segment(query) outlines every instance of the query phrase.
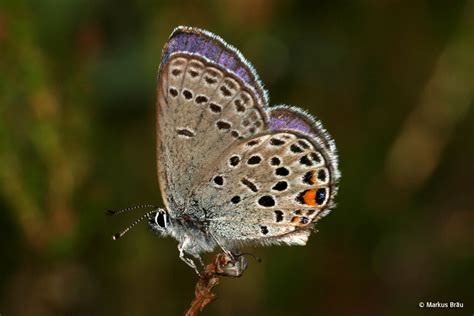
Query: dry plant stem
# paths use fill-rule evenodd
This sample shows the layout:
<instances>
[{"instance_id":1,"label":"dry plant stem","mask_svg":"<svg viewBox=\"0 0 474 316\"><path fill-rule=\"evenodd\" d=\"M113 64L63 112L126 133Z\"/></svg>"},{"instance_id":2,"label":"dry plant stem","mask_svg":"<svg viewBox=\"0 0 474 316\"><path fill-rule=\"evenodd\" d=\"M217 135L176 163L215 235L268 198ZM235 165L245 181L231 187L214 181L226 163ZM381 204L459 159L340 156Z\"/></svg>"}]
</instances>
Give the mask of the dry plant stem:
<instances>
[{"instance_id":1,"label":"dry plant stem","mask_svg":"<svg viewBox=\"0 0 474 316\"><path fill-rule=\"evenodd\" d=\"M212 290L219 282L219 274L217 268L216 260L212 260L214 261L205 267L204 271L197 281L195 288L195 297L191 303L191 305L187 311L186 310L185 316L193 316L198 314L198 312L202 311L206 305L207 305L218 297L213 293L212 294Z\"/></svg>"}]
</instances>

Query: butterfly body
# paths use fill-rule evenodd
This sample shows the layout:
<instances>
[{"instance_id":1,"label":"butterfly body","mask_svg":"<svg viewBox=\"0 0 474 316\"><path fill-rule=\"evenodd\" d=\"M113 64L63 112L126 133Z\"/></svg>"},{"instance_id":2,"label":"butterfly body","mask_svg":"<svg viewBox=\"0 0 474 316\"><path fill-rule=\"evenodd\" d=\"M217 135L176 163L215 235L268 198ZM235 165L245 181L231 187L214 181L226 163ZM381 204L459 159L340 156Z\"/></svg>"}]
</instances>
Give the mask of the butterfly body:
<instances>
[{"instance_id":1,"label":"butterfly body","mask_svg":"<svg viewBox=\"0 0 474 316\"><path fill-rule=\"evenodd\" d=\"M178 240L181 258L195 269L200 254L219 247L229 254L236 253L241 245L270 245L274 244L305 245L314 223L333 207L339 176L337 156L334 142L320 123L307 113L296 107L280 106L269 107L267 95L253 68L237 50L209 32L193 28L178 27L172 34L164 49L158 77L157 102L157 136L158 178L166 209L158 209L150 219L150 227L159 234L171 236Z\"/></svg>"}]
</instances>

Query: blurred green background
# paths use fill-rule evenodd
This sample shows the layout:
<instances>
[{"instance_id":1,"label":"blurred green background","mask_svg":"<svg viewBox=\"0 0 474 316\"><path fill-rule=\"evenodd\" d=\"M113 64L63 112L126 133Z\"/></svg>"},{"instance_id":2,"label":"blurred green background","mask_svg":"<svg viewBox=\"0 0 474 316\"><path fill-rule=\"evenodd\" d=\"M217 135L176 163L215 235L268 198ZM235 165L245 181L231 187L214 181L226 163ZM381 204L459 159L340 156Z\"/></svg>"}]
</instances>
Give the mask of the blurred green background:
<instances>
[{"instance_id":1,"label":"blurred green background","mask_svg":"<svg viewBox=\"0 0 474 316\"><path fill-rule=\"evenodd\" d=\"M0 6L0 315L180 315L192 300L196 274L179 260L174 239L157 239L141 224L117 243L110 237L138 217L138 213L109 218L103 211L143 203L161 203L155 168L155 85L161 50L175 25L200 26L218 34L238 48L255 66L270 93L271 104L285 103L302 106L321 119L335 139L339 150L342 174L337 208L318 225L319 233L313 234L307 247L279 247L248 249L265 260L260 264L250 260L250 266L241 279L223 279L217 290L219 299L205 310L206 315L395 315L472 314L474 310L474 166L474 119L473 110L474 64L474 1L320 1L308 2L257 0L189 1L4 1ZM418 308L419 301L463 301L463 310L431 310Z\"/></svg>"}]
</instances>

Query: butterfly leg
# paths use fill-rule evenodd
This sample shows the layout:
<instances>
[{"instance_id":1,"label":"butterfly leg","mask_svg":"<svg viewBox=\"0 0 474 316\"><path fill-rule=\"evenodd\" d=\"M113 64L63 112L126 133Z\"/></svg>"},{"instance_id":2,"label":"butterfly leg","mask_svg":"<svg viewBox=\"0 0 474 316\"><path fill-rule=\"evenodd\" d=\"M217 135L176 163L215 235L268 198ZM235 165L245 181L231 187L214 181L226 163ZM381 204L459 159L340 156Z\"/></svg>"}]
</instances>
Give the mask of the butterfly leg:
<instances>
[{"instance_id":1,"label":"butterfly leg","mask_svg":"<svg viewBox=\"0 0 474 316\"><path fill-rule=\"evenodd\" d=\"M223 252L226 256L234 260L235 260L235 256L233 252L222 245L216 236L210 231L208 231L208 233L216 243L218 246Z\"/></svg>"},{"instance_id":2,"label":"butterfly leg","mask_svg":"<svg viewBox=\"0 0 474 316\"><path fill-rule=\"evenodd\" d=\"M197 274L200 275L204 267L204 264L202 258L197 254L190 254L190 249L192 249L192 243L190 239L189 238L185 238L183 242L180 242L178 246L179 254L180 259L186 263L189 266L194 269ZM196 260L199 265L199 269L196 264Z\"/></svg>"}]
</instances>

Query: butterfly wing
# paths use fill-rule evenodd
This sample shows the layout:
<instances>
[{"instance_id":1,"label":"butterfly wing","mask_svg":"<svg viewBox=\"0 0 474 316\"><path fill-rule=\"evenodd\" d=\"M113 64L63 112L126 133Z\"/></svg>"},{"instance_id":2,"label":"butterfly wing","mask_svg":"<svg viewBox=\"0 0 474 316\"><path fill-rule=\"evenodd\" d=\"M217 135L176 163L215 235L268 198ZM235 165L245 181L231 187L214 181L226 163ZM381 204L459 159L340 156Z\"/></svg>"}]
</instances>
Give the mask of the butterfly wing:
<instances>
[{"instance_id":1,"label":"butterfly wing","mask_svg":"<svg viewBox=\"0 0 474 316\"><path fill-rule=\"evenodd\" d=\"M261 85L253 69L237 51L215 35L197 29L181 27L174 31L164 49L159 73L157 97L157 135L158 175L163 198L166 206L173 216L177 216L190 209L189 205L193 188L204 175L208 174L224 151L245 139L253 136L266 129L266 113L263 109L267 101ZM199 210L194 210L194 215L199 217Z\"/></svg>"},{"instance_id":2,"label":"butterfly wing","mask_svg":"<svg viewBox=\"0 0 474 316\"><path fill-rule=\"evenodd\" d=\"M219 161L202 181L193 198L199 201L208 215L211 232L224 243L229 242L229 246L249 242L261 244L283 243L305 245L314 221L327 214L333 205L339 175L336 151L334 143L321 124L297 108L281 107L273 107L270 113L267 131L239 142L228 149L221 156Z\"/></svg>"}]
</instances>

